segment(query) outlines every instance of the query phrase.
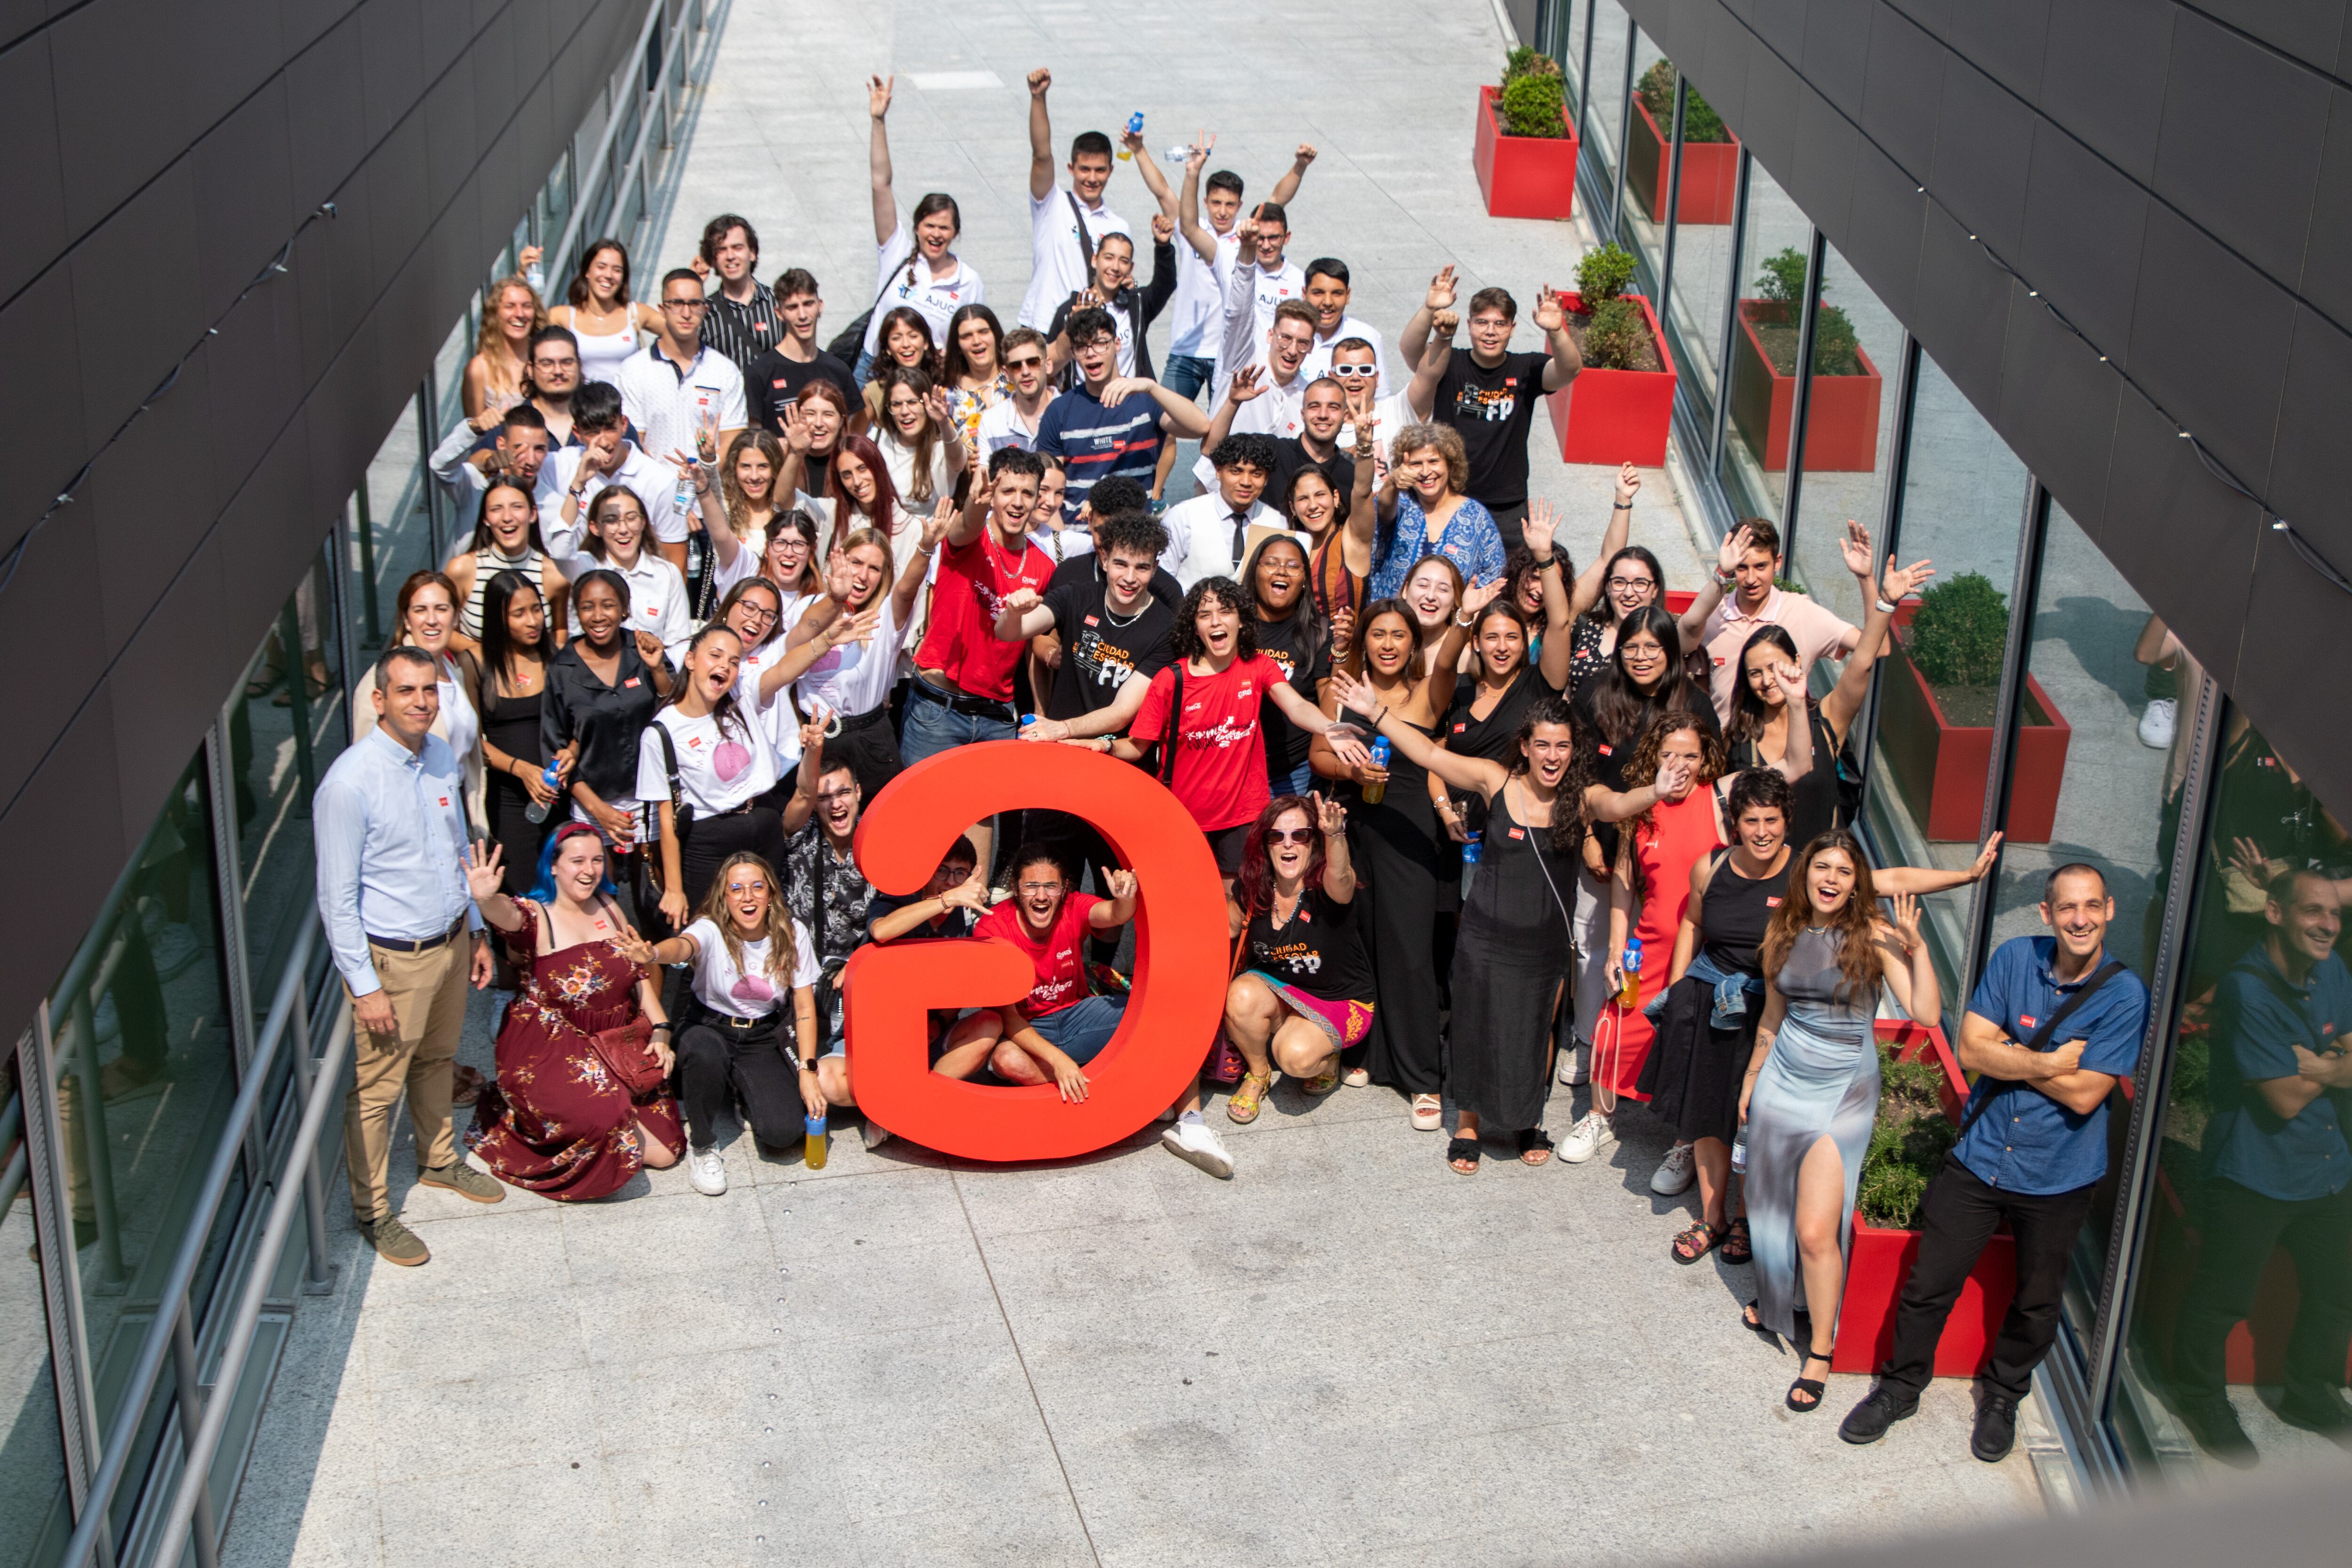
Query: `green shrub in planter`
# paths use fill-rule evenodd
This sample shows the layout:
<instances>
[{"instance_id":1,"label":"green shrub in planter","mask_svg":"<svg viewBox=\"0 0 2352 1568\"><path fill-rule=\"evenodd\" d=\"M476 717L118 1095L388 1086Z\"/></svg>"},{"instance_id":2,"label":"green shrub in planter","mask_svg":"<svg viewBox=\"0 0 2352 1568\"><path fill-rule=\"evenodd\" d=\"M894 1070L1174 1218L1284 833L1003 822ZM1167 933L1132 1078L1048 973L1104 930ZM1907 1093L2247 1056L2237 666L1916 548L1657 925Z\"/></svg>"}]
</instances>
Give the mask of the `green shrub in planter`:
<instances>
[{"instance_id":1,"label":"green shrub in planter","mask_svg":"<svg viewBox=\"0 0 2352 1568\"><path fill-rule=\"evenodd\" d=\"M1870 1225L1892 1228L1912 1228L1926 1188L1957 1139L1957 1129L1943 1111L1939 1092L1943 1080L1941 1068L1933 1060L1906 1062L1890 1059L1882 1062L1882 1089L1879 1108L1857 1185L1857 1206Z\"/></svg>"},{"instance_id":2,"label":"green shrub in planter","mask_svg":"<svg viewBox=\"0 0 2352 1568\"><path fill-rule=\"evenodd\" d=\"M1908 626L1905 645L1908 657L1931 687L1990 687L1998 684L2006 649L2009 616L2005 595L1983 574L1972 572L1960 574L1927 590Z\"/></svg>"},{"instance_id":3,"label":"green shrub in planter","mask_svg":"<svg viewBox=\"0 0 2352 1568\"><path fill-rule=\"evenodd\" d=\"M1671 61L1661 58L1642 77L1638 89L1644 104L1663 134L1671 136L1675 71ZM1727 142L1733 139L1722 121L1694 87L1686 94L1684 122L1684 140L1686 143Z\"/></svg>"},{"instance_id":4,"label":"green shrub in planter","mask_svg":"<svg viewBox=\"0 0 2352 1568\"><path fill-rule=\"evenodd\" d=\"M1559 139L1569 134L1562 115L1565 86L1557 73L1528 72L1508 79L1500 95L1504 133L1516 137Z\"/></svg>"},{"instance_id":5,"label":"green shrub in planter","mask_svg":"<svg viewBox=\"0 0 2352 1568\"><path fill-rule=\"evenodd\" d=\"M1561 74L1559 63L1540 50L1528 46L1522 46L1508 51L1501 87L1507 87L1512 80L1525 75L1538 74L1558 77Z\"/></svg>"},{"instance_id":6,"label":"green shrub in planter","mask_svg":"<svg viewBox=\"0 0 2352 1568\"><path fill-rule=\"evenodd\" d=\"M1636 370L1653 368L1643 363L1650 347L1650 334L1638 301L1616 297L1603 302L1591 312L1581 348L1585 363L1597 369Z\"/></svg>"},{"instance_id":7,"label":"green shrub in planter","mask_svg":"<svg viewBox=\"0 0 2352 1568\"><path fill-rule=\"evenodd\" d=\"M1758 334L1780 375L1794 374L1796 363L1796 340L1808 263L1804 254L1793 247L1764 258L1756 283L1759 299L1786 307L1782 324L1755 323ZM1812 360L1815 374L1843 375L1862 374L1857 334L1843 309L1823 302L1816 315Z\"/></svg>"},{"instance_id":8,"label":"green shrub in planter","mask_svg":"<svg viewBox=\"0 0 2352 1568\"><path fill-rule=\"evenodd\" d=\"M1588 253L1578 261L1575 271L1577 289L1583 310L1594 312L1601 304L1616 300L1633 277L1636 264L1633 255L1612 241Z\"/></svg>"}]
</instances>

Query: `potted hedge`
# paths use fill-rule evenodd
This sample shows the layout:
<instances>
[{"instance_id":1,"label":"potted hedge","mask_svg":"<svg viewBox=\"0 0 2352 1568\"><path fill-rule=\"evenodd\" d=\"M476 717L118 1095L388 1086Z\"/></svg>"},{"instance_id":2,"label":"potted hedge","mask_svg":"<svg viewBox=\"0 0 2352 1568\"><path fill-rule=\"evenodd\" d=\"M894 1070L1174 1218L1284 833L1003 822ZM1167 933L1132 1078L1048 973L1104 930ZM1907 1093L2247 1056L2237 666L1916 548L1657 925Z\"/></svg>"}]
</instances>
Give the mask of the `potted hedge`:
<instances>
[{"instance_id":1,"label":"potted hedge","mask_svg":"<svg viewBox=\"0 0 2352 1568\"><path fill-rule=\"evenodd\" d=\"M1980 574L1970 572L1937 584L1895 614L1897 658L1885 678L1880 741L1895 783L1930 840L1976 840L1980 835L1993 748L1995 712L2008 633L2009 609L2005 595ZM2072 731L2045 689L2028 673L2015 755L2006 835L2011 843L2049 843Z\"/></svg>"},{"instance_id":2,"label":"potted hedge","mask_svg":"<svg viewBox=\"0 0 2352 1568\"><path fill-rule=\"evenodd\" d=\"M1684 225L1725 225L1733 219L1740 143L1694 87L1685 98L1681 175L1675 204L1677 221ZM1639 80L1633 100L1634 116L1626 148L1628 187L1640 193L1652 222L1663 223L1672 167L1670 154L1675 72L1671 61L1661 58Z\"/></svg>"},{"instance_id":3,"label":"potted hedge","mask_svg":"<svg viewBox=\"0 0 2352 1568\"><path fill-rule=\"evenodd\" d=\"M1549 395L1551 416L1564 461L1614 466L1627 460L1645 468L1664 466L1677 375L1654 309L1643 297L1625 293L1636 266L1632 254L1612 242L1586 254L1577 264L1576 290L1562 297L1570 312L1569 327L1582 353L1583 367L1567 386Z\"/></svg>"},{"instance_id":4,"label":"potted hedge","mask_svg":"<svg viewBox=\"0 0 2352 1568\"><path fill-rule=\"evenodd\" d=\"M1565 86L1557 62L1537 50L1524 47L1512 50L1500 85L1481 85L1474 146L1474 164L1488 214L1496 216L1563 219L1571 216L1580 145L1566 105Z\"/></svg>"},{"instance_id":5,"label":"potted hedge","mask_svg":"<svg viewBox=\"0 0 2352 1568\"><path fill-rule=\"evenodd\" d=\"M1768 470L1785 469L1795 403L1797 354L1807 262L1803 253L1792 247L1765 259L1757 280L1759 297L1738 300L1739 333L1735 337L1730 393L1732 416L1750 451ZM1881 374L1862 347L1846 312L1824 300L1817 311L1812 349L1813 378L1803 466L1806 471L1870 471L1875 468L1883 387Z\"/></svg>"},{"instance_id":6,"label":"potted hedge","mask_svg":"<svg viewBox=\"0 0 2352 1568\"><path fill-rule=\"evenodd\" d=\"M1903 1285L1918 1251L1922 1233L1912 1227L1925 1188L1954 1142L1969 1085L1940 1032L1913 1023L1881 1020L1875 1027L1883 1048L1881 1102L1858 1185L1849 1259L1835 1341L1833 1372L1872 1373L1891 1355L1895 1310ZM1937 1376L1972 1376L1988 1358L2015 1288L2014 1239L2005 1231L1991 1237L1955 1304L1937 1349L1933 1371Z\"/></svg>"}]
</instances>

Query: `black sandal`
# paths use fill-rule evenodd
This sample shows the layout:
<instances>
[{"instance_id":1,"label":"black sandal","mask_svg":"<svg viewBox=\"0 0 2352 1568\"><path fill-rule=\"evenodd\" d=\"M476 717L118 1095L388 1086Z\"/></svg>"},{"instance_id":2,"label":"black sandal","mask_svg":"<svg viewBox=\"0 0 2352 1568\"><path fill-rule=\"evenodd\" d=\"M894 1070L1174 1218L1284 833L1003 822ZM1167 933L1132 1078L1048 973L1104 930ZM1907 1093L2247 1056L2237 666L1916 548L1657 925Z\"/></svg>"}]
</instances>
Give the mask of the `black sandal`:
<instances>
[{"instance_id":1,"label":"black sandal","mask_svg":"<svg viewBox=\"0 0 2352 1568\"><path fill-rule=\"evenodd\" d=\"M1722 1262L1738 1265L1750 1263L1753 1258L1752 1244L1748 1218L1744 1215L1731 1219L1727 1228L1722 1247Z\"/></svg>"},{"instance_id":2,"label":"black sandal","mask_svg":"<svg viewBox=\"0 0 2352 1568\"><path fill-rule=\"evenodd\" d=\"M1454 1169L1456 1174L1474 1175L1480 1157L1480 1141L1475 1137L1454 1137L1448 1142L1445 1156L1450 1169ZM1468 1170L1457 1169L1464 1163L1472 1167Z\"/></svg>"},{"instance_id":3,"label":"black sandal","mask_svg":"<svg viewBox=\"0 0 2352 1568\"><path fill-rule=\"evenodd\" d=\"M1792 1383L1785 1399L1788 1409L1799 1413L1808 1413L1820 1409L1825 1396L1825 1380L1800 1377ZM1822 1362L1826 1368L1831 1362L1832 1352L1818 1352L1808 1350L1801 1367L1815 1361ZM1798 1396L1801 1393L1811 1396L1808 1402L1800 1404Z\"/></svg>"},{"instance_id":4,"label":"black sandal","mask_svg":"<svg viewBox=\"0 0 2352 1568\"><path fill-rule=\"evenodd\" d=\"M1549 1163L1555 1144L1543 1129L1538 1127L1524 1131L1517 1135L1518 1156L1522 1163L1534 1168ZM1535 1159L1528 1158L1532 1153L1540 1153L1542 1157Z\"/></svg>"},{"instance_id":5,"label":"black sandal","mask_svg":"<svg viewBox=\"0 0 2352 1568\"><path fill-rule=\"evenodd\" d=\"M1702 1219L1695 1222L1674 1238L1670 1253L1676 1262L1685 1266L1695 1264L1713 1250L1722 1242L1727 1232L1722 1228L1712 1226Z\"/></svg>"},{"instance_id":6,"label":"black sandal","mask_svg":"<svg viewBox=\"0 0 2352 1568\"><path fill-rule=\"evenodd\" d=\"M1757 1312L1761 1301L1752 1300L1742 1307L1739 1321L1745 1329L1777 1346L1780 1337L1777 1332L1761 1322L1759 1318L1748 1316L1752 1312Z\"/></svg>"}]
</instances>

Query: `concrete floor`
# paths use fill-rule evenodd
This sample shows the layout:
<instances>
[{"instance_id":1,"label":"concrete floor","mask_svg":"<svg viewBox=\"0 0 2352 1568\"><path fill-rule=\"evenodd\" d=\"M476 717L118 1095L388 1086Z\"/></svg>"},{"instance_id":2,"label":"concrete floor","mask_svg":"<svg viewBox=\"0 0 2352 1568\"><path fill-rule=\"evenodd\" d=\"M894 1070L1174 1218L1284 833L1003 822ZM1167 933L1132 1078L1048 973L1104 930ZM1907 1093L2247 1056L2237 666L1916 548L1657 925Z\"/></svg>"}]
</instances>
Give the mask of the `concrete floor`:
<instances>
[{"instance_id":1,"label":"concrete floor","mask_svg":"<svg viewBox=\"0 0 2352 1568\"><path fill-rule=\"evenodd\" d=\"M1311 1109L1286 1084L1255 1126L1229 1128L1238 1176L1218 1184L1139 1139L1065 1167L982 1170L895 1142L870 1155L845 1138L823 1173L730 1142L731 1193L711 1201L664 1172L601 1204L562 1207L519 1192L488 1208L409 1182L404 1131L394 1189L436 1259L416 1271L382 1268L339 1218L339 1292L300 1304L224 1556L242 1565L516 1562L584 1552L650 1563L1366 1563L1724 1561L1913 1531L1965 1530L2042 1506L2023 1455L1990 1468L1967 1456L1968 1388L1943 1383L1888 1443L1860 1451L1836 1442L1833 1423L1867 1384L1834 1378L1825 1414L1797 1417L1780 1404L1798 1363L1737 1328L1746 1269L1674 1267L1665 1252L1692 1204L1646 1190L1664 1142L1635 1111L1607 1161L1531 1172L1506 1160L1458 1179L1385 1090L1346 1091ZM1303 139L1323 150L1292 213L1301 258L1335 250L1355 269L1358 310L1393 335L1439 264L1455 262L1468 289L1566 281L1585 226L1486 219L1468 164L1471 108L1502 47L1484 0L1287 6L1282 21L1312 47L1253 54L1245 73L1201 41L1265 37L1266 12L1223 0L1122 6L1115 28L1082 7L1000 0L960 6L736 4L658 257L683 259L707 213L734 207L762 229L762 277L799 263L825 279L837 327L871 292L863 75L900 74L893 141L902 200L937 185L963 200L967 254L1010 311L1027 271L1022 73L1052 62L1056 142L1144 108L1154 145L1215 128L1219 153L1261 191ZM1607 471L1560 466L1538 427L1535 487L1570 511L1584 557L1606 517ZM1635 529L1681 586L1699 571L1665 474L1652 472ZM1000 87L913 89L916 72L992 73ZM492 1012L478 997L464 1058L488 1068ZM1131 170L1118 173L1112 203L1139 224L1149 208ZM1558 1089L1549 1123L1563 1131L1580 1105Z\"/></svg>"}]
</instances>

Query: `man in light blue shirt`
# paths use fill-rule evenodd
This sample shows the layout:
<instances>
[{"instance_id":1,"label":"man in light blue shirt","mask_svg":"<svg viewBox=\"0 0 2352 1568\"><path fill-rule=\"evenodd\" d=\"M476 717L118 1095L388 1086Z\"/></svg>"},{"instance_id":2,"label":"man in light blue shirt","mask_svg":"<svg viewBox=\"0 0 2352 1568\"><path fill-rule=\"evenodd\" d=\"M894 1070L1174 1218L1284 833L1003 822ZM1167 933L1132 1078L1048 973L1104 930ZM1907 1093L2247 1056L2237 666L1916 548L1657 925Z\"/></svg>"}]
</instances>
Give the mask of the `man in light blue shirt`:
<instances>
[{"instance_id":1,"label":"man in light blue shirt","mask_svg":"<svg viewBox=\"0 0 2352 1568\"><path fill-rule=\"evenodd\" d=\"M379 722L332 763L314 797L317 896L332 957L353 1004L356 1080L345 1104L347 1156L356 1223L386 1261L410 1267L427 1261L425 1246L391 1211L387 1188L391 1119L405 1088L424 1185L445 1187L477 1202L497 1202L504 1194L497 1181L466 1164L455 1144L452 1123L453 1067L465 1015L467 981L488 984L492 957L468 889L462 767L446 742L430 731L438 715L437 665L424 649L396 646L380 657L371 693Z\"/></svg>"}]
</instances>

